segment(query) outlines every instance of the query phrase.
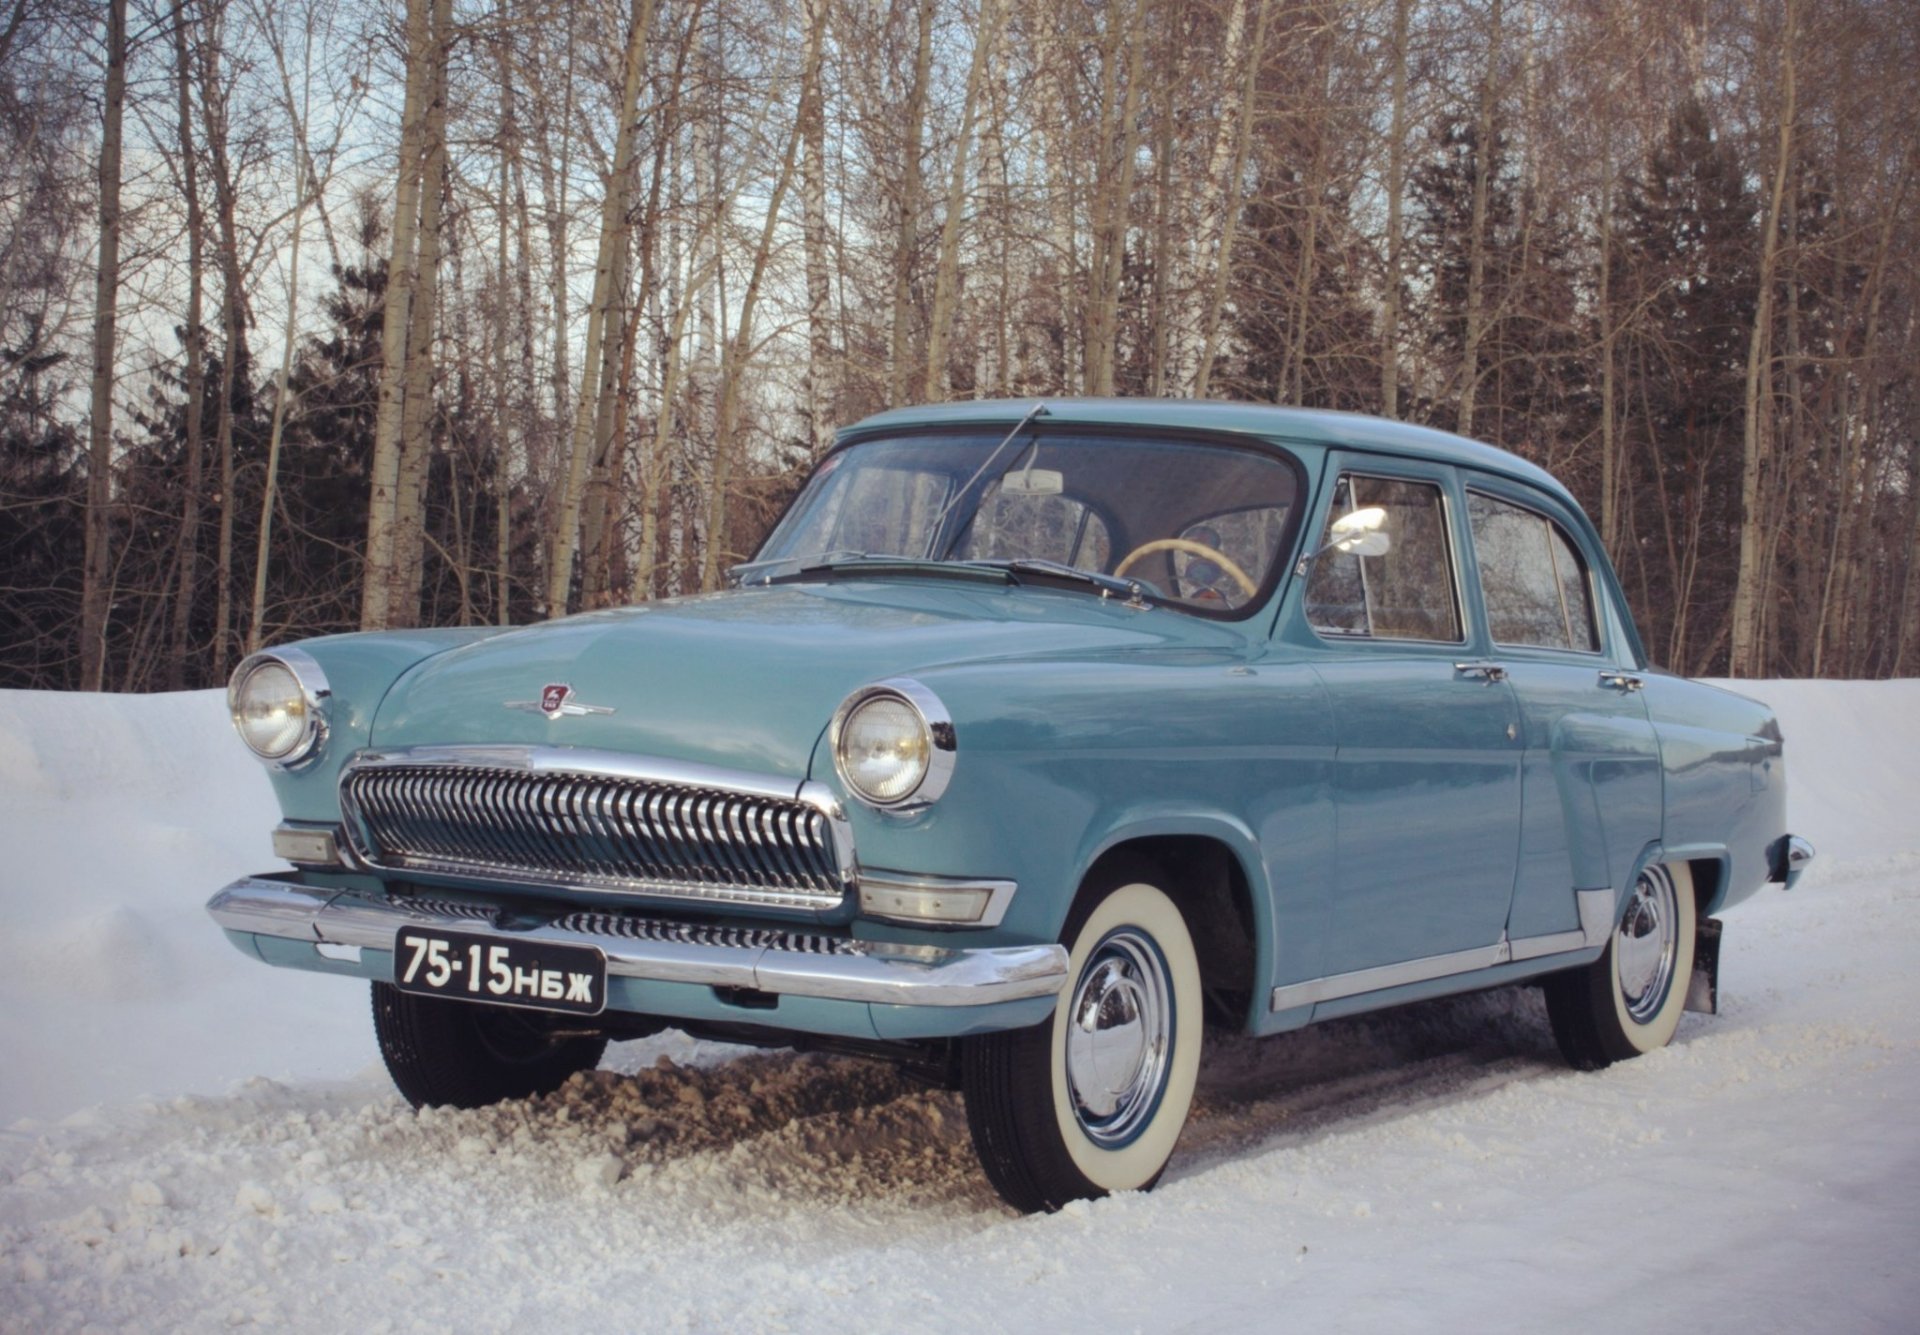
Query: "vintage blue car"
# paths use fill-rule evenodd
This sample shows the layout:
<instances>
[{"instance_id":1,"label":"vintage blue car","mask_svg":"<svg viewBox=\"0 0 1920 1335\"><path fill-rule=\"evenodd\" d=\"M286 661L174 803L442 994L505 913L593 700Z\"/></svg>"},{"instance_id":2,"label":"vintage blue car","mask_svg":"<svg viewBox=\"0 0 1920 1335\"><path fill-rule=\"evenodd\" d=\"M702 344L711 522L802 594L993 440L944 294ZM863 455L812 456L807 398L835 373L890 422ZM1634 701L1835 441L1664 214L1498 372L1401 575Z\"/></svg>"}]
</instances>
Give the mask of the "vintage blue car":
<instances>
[{"instance_id":1,"label":"vintage blue car","mask_svg":"<svg viewBox=\"0 0 1920 1335\"><path fill-rule=\"evenodd\" d=\"M730 591L580 615L534 627L404 631L319 638L249 657L229 688L235 727L268 767L285 815L273 848L294 869L240 880L208 905L235 945L266 963L371 978L377 1040L400 1092L414 1104L473 1106L546 1092L598 1061L607 1041L659 1031L875 1055L960 1089L986 1175L1013 1206L1033 1211L1157 1181L1187 1120L1206 1024L1258 1034L1452 992L1539 980L1559 1045L1573 1065L1592 1069L1666 1045L1685 1007L1713 1008L1720 911L1771 883L1792 884L1813 850L1785 829L1781 733L1764 705L1651 668L1593 527L1567 490L1538 467L1484 443L1363 416L1218 403L1050 399L888 411L846 430Z\"/></svg>"}]
</instances>

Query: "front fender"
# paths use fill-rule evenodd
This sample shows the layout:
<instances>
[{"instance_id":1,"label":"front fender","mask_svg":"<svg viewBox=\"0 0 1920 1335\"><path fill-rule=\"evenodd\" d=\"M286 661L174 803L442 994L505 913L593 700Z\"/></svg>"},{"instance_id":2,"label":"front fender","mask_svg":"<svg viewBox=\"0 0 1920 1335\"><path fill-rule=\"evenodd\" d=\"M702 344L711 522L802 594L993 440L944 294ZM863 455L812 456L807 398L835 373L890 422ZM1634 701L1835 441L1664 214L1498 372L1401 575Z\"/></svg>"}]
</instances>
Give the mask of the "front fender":
<instances>
[{"instance_id":1,"label":"front fender","mask_svg":"<svg viewBox=\"0 0 1920 1335\"><path fill-rule=\"evenodd\" d=\"M332 822L338 820L337 779L342 762L356 751L369 745L373 719L390 689L405 673L425 660L453 648L500 633L498 626L343 634L301 641L296 646L314 658L326 675L331 692L328 704L328 738L322 753L309 764L292 771L270 770L270 778L284 815L291 821Z\"/></svg>"}]
</instances>

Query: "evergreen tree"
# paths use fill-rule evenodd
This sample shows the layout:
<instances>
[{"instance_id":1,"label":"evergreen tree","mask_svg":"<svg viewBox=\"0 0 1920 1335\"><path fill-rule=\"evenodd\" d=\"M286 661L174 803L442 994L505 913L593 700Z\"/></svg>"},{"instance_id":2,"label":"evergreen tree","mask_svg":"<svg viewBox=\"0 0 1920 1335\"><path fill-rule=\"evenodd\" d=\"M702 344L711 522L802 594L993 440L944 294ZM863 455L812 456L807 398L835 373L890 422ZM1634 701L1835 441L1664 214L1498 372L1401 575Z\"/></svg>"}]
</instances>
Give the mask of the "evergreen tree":
<instances>
[{"instance_id":1,"label":"evergreen tree","mask_svg":"<svg viewBox=\"0 0 1920 1335\"><path fill-rule=\"evenodd\" d=\"M1473 433L1547 465L1580 491L1589 471L1580 467L1577 448L1597 427L1598 402L1574 259L1574 233L1565 215L1531 193L1510 158L1505 133L1496 127L1488 152L1486 210L1482 240L1482 325L1474 372L1478 380ZM1440 126L1431 155L1412 172L1412 222L1407 250L1430 352L1450 392L1415 400L1413 415L1451 430L1458 422L1458 395L1463 386L1472 259L1473 194L1480 152L1475 124L1458 116Z\"/></svg>"},{"instance_id":2,"label":"evergreen tree","mask_svg":"<svg viewBox=\"0 0 1920 1335\"><path fill-rule=\"evenodd\" d=\"M1219 380L1223 390L1235 397L1359 411L1377 411L1379 344L1370 310L1356 284L1362 271L1346 192L1335 184L1312 196L1300 169L1280 165L1268 153L1241 221L1234 262L1232 323L1244 353L1239 365ZM1304 302L1298 287L1311 249L1311 276Z\"/></svg>"},{"instance_id":3,"label":"evergreen tree","mask_svg":"<svg viewBox=\"0 0 1920 1335\"><path fill-rule=\"evenodd\" d=\"M65 355L0 347L0 515L0 643L8 647L0 659L0 688L68 688L78 683L77 625L86 484L79 462L85 443L74 422L62 419L58 407L69 388L60 375ZM37 328L23 342L28 350L40 343Z\"/></svg>"},{"instance_id":4,"label":"evergreen tree","mask_svg":"<svg viewBox=\"0 0 1920 1335\"><path fill-rule=\"evenodd\" d=\"M1666 643L1649 645L1656 657L1679 670L1698 673L1724 663L1739 525L1743 381L1755 301L1756 206L1735 152L1716 135L1704 105L1692 97L1675 109L1666 132L1620 205L1621 269L1613 285L1626 310L1638 312L1622 337L1622 423L1635 508L1632 549L1624 555L1630 594L1650 623L1669 627Z\"/></svg>"}]
</instances>

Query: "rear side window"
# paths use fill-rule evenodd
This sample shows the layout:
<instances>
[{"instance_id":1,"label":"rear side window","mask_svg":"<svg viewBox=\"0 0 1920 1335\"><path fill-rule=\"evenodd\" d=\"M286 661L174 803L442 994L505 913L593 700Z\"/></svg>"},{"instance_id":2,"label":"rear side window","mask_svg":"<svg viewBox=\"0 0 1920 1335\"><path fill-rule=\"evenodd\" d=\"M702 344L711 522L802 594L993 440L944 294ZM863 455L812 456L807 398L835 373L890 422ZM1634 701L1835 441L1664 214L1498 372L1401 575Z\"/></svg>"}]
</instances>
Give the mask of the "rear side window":
<instances>
[{"instance_id":1,"label":"rear side window","mask_svg":"<svg viewBox=\"0 0 1920 1335\"><path fill-rule=\"evenodd\" d=\"M1483 494L1469 492L1468 511L1491 637L1498 644L1598 652L1600 647L1586 567L1568 536L1554 523L1540 514Z\"/></svg>"},{"instance_id":2,"label":"rear side window","mask_svg":"<svg viewBox=\"0 0 1920 1335\"><path fill-rule=\"evenodd\" d=\"M1315 630L1328 637L1356 637L1459 643L1462 639L1445 508L1440 488L1432 483L1346 474L1337 483L1328 524L1353 511L1377 507L1386 512L1379 530L1389 540L1386 552L1371 556L1325 551L1315 563L1306 590L1308 620ZM1331 531L1320 536L1320 547L1331 541Z\"/></svg>"}]
</instances>

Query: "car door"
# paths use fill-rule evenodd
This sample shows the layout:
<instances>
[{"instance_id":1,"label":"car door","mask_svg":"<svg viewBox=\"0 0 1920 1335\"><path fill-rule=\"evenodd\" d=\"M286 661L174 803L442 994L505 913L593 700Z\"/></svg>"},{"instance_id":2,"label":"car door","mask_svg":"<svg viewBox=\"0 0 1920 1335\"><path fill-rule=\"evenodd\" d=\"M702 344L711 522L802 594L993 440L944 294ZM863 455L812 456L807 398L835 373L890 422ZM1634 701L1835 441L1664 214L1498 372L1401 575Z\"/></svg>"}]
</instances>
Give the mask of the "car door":
<instances>
[{"instance_id":1,"label":"car door","mask_svg":"<svg viewBox=\"0 0 1920 1335\"><path fill-rule=\"evenodd\" d=\"M1597 889L1621 890L1646 846L1661 834L1662 779L1659 752L1630 651L1605 613L1607 591L1594 576L1594 558L1576 537L1582 529L1555 499L1503 478L1470 475L1464 480L1472 562L1494 657L1504 668L1520 709L1522 736L1522 822L1519 863L1508 929L1516 958L1528 956L1528 945L1580 927L1576 892Z\"/></svg>"},{"instance_id":2,"label":"car door","mask_svg":"<svg viewBox=\"0 0 1920 1335\"><path fill-rule=\"evenodd\" d=\"M1519 842L1521 753L1515 699L1497 666L1485 660L1484 641L1463 593L1457 490L1451 468L1351 456L1336 458L1337 480L1319 538L1343 513L1382 508L1388 550L1375 556L1322 551L1307 574L1303 615L1334 715L1336 857L1319 970L1323 982L1299 996L1316 1001L1483 966L1502 936L1511 900ZM1341 980L1338 976L1413 964L1384 974Z\"/></svg>"}]
</instances>

